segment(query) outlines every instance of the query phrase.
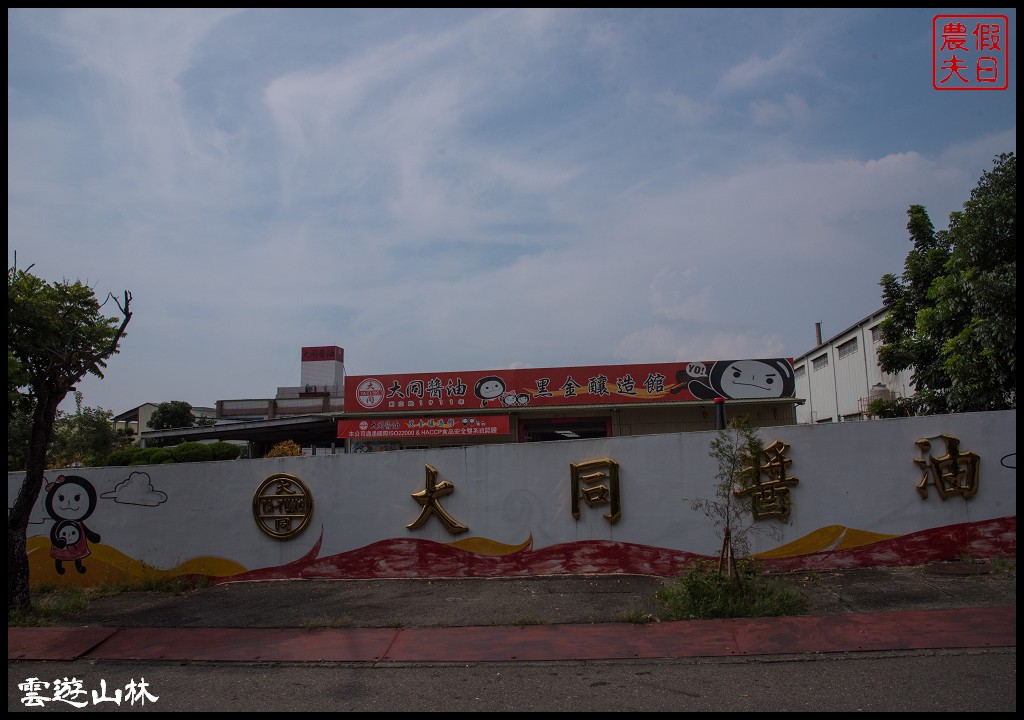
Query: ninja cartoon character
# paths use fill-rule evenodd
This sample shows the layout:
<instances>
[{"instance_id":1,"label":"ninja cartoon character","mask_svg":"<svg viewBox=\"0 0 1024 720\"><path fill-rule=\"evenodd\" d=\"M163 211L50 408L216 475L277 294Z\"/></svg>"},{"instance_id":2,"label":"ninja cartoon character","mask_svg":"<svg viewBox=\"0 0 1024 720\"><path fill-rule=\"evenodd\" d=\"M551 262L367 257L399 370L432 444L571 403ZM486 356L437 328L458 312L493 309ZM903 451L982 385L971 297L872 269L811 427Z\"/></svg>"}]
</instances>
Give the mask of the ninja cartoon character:
<instances>
[{"instance_id":1,"label":"ninja cartoon character","mask_svg":"<svg viewBox=\"0 0 1024 720\"><path fill-rule=\"evenodd\" d=\"M712 364L710 371L699 372L696 368L704 369L703 364L695 364L677 372L677 385L670 390L674 394L685 388L698 399L711 400L717 397L728 399L790 397L795 391L795 381L790 363L783 359L749 360L719 361Z\"/></svg>"},{"instance_id":2,"label":"ninja cartoon character","mask_svg":"<svg viewBox=\"0 0 1024 720\"><path fill-rule=\"evenodd\" d=\"M498 376L490 375L492 376L486 376L478 380L474 388L474 393L482 402L480 407L486 407L489 401L495 400L507 390L504 381Z\"/></svg>"},{"instance_id":3,"label":"ninja cartoon character","mask_svg":"<svg viewBox=\"0 0 1024 720\"><path fill-rule=\"evenodd\" d=\"M91 483L83 477L71 475L61 475L53 483L47 483L45 504L47 512L56 522L50 533L50 537L52 545L50 555L55 561L55 567L58 574L64 574L63 562L74 561L77 572L85 574L86 570L81 561L90 554L87 541L100 542L100 535L88 529L83 521L94 512L97 501L97 494Z\"/></svg>"}]
</instances>

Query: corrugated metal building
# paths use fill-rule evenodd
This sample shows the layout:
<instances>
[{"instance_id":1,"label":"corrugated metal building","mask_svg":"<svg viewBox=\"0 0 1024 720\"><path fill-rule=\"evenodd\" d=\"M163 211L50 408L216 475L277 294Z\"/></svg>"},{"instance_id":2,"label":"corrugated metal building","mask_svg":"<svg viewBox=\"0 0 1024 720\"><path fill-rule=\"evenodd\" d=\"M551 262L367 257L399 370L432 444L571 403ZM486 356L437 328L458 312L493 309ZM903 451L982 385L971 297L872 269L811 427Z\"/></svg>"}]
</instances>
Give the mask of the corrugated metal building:
<instances>
[{"instance_id":1,"label":"corrugated metal building","mask_svg":"<svg viewBox=\"0 0 1024 720\"><path fill-rule=\"evenodd\" d=\"M867 419L867 405L877 397L891 399L911 396L915 392L909 369L896 374L884 373L879 366L877 352L882 343L879 325L888 313L882 308L823 342L819 323L816 327L816 346L804 355L794 359L796 396L806 402L796 407L797 423L824 423Z\"/></svg>"}]
</instances>

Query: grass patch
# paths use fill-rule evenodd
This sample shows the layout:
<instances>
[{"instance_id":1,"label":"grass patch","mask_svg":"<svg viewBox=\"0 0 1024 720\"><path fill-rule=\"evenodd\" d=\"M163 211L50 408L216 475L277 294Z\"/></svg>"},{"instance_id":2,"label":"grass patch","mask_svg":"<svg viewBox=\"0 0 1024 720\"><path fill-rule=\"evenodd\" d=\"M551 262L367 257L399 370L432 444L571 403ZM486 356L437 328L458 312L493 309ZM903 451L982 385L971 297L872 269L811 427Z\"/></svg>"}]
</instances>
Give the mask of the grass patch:
<instances>
[{"instance_id":1,"label":"grass patch","mask_svg":"<svg viewBox=\"0 0 1024 720\"><path fill-rule=\"evenodd\" d=\"M32 608L28 611L15 610L8 613L8 627L40 627L56 625L87 610L91 601L128 592L160 592L183 593L209 586L209 580L204 576L179 577L169 578L152 576L136 580L101 585L90 588L82 588L71 585L42 585L32 592Z\"/></svg>"},{"instance_id":2,"label":"grass patch","mask_svg":"<svg viewBox=\"0 0 1024 720\"><path fill-rule=\"evenodd\" d=\"M72 617L87 609L89 602L88 591L75 586L67 586L49 589L33 594L33 601L31 610L27 611L15 610L8 613L8 627L40 627L53 625L68 617Z\"/></svg>"},{"instance_id":3,"label":"grass patch","mask_svg":"<svg viewBox=\"0 0 1024 720\"><path fill-rule=\"evenodd\" d=\"M628 611L623 614L620 620L622 622L637 624L644 624L654 622L658 620L653 614L639 610L634 609Z\"/></svg>"},{"instance_id":4,"label":"grass patch","mask_svg":"<svg viewBox=\"0 0 1024 720\"><path fill-rule=\"evenodd\" d=\"M676 581L658 590L656 595L665 608L664 619L673 620L767 617L799 615L807 613L810 606L809 599L802 593L780 579L762 576L751 563L741 563L739 578L730 578L718 572L717 566L706 563L696 563Z\"/></svg>"},{"instance_id":5,"label":"grass patch","mask_svg":"<svg viewBox=\"0 0 1024 720\"><path fill-rule=\"evenodd\" d=\"M1015 559L1003 558L992 558L990 562L994 570L1009 577L1015 577L1015 573L1016 563Z\"/></svg>"}]
</instances>

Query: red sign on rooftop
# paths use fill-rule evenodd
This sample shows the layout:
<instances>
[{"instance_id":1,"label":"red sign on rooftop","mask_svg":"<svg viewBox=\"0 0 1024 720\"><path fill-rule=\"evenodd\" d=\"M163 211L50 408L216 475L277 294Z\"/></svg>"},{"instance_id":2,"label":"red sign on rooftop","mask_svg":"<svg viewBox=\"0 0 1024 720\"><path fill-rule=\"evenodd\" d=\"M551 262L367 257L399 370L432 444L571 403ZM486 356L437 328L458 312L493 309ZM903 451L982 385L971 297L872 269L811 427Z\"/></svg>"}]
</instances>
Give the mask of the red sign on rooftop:
<instances>
[{"instance_id":1,"label":"red sign on rooftop","mask_svg":"<svg viewBox=\"0 0 1024 720\"><path fill-rule=\"evenodd\" d=\"M336 346L318 346L314 347L302 347L302 362L319 361L332 361L343 362L343 356L344 350Z\"/></svg>"},{"instance_id":2,"label":"red sign on rooftop","mask_svg":"<svg viewBox=\"0 0 1024 720\"><path fill-rule=\"evenodd\" d=\"M345 379L345 413L381 413L453 410L510 409L537 407L572 406L710 400L715 398L746 399L794 397L795 387L792 360L773 358L702 362L618 365L410 374L385 374L370 376L350 376Z\"/></svg>"}]
</instances>

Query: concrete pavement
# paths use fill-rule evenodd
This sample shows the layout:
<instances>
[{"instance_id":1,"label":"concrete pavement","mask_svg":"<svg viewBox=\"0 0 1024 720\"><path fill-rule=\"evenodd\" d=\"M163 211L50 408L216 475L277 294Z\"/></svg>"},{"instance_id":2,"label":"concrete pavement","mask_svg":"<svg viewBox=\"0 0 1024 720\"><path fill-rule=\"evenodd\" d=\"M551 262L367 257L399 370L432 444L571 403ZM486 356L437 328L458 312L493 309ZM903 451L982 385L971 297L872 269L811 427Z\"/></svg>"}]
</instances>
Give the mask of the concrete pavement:
<instances>
[{"instance_id":1,"label":"concrete pavement","mask_svg":"<svg viewBox=\"0 0 1024 720\"><path fill-rule=\"evenodd\" d=\"M186 593L126 593L98 600L63 627L8 628L8 661L141 661L407 663L486 662L726 657L962 648L1016 648L1015 568L971 563L945 563L933 566L854 569L783 576L810 596L812 614L798 617L714 620L657 621L656 589L672 579L634 576L563 576L493 579L233 582Z\"/></svg>"}]
</instances>

